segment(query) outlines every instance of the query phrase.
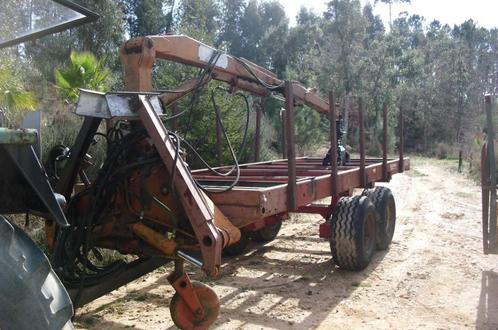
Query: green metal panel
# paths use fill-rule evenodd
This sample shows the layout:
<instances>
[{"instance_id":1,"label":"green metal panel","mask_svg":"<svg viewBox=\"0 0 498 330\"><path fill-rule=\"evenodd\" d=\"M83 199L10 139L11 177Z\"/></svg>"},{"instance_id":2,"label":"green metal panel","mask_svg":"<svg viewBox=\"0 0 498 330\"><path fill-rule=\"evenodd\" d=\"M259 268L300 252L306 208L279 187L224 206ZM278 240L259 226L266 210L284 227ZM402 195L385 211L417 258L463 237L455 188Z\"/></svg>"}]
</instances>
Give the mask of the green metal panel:
<instances>
[{"instance_id":1,"label":"green metal panel","mask_svg":"<svg viewBox=\"0 0 498 330\"><path fill-rule=\"evenodd\" d=\"M37 130L33 129L17 129L1 128L0 126L0 144L12 144L16 145L35 144L37 143L38 135Z\"/></svg>"}]
</instances>

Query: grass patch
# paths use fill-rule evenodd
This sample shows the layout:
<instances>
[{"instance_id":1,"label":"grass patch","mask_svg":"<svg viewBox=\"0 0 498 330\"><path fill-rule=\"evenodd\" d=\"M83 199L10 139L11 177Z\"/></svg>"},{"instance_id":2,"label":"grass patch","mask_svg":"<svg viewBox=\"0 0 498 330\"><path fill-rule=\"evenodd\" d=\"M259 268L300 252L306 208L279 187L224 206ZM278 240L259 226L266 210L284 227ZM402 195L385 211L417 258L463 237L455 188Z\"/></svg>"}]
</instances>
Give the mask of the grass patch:
<instances>
[{"instance_id":1,"label":"grass patch","mask_svg":"<svg viewBox=\"0 0 498 330\"><path fill-rule=\"evenodd\" d=\"M466 199L473 198L474 196L474 194L467 192L459 191L455 193L454 194L458 197L464 198Z\"/></svg>"},{"instance_id":2,"label":"grass patch","mask_svg":"<svg viewBox=\"0 0 498 330\"><path fill-rule=\"evenodd\" d=\"M441 165L448 167L453 168L456 170L458 169L458 159L452 158L449 158L445 159L434 159L434 161Z\"/></svg>"},{"instance_id":3,"label":"grass patch","mask_svg":"<svg viewBox=\"0 0 498 330\"><path fill-rule=\"evenodd\" d=\"M426 174L421 172L416 169L411 169L405 172L408 176L413 177L424 177L429 176Z\"/></svg>"}]
</instances>

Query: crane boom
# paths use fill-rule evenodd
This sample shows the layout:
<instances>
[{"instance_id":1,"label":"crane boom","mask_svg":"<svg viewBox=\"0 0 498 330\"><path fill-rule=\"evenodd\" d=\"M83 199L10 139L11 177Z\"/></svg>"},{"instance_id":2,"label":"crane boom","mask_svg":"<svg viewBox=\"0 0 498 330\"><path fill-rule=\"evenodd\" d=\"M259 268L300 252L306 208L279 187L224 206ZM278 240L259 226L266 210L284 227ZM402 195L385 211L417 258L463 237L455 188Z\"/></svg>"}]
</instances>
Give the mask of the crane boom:
<instances>
[{"instance_id":1,"label":"crane boom","mask_svg":"<svg viewBox=\"0 0 498 330\"><path fill-rule=\"evenodd\" d=\"M144 92L152 91L152 69L157 58L201 68L212 62L212 78L229 84L234 88L250 92L257 95L266 96L272 91L284 94L284 81L280 79L272 72L247 60L224 53L220 53L215 49L199 41L184 35L166 35L162 36L146 36L132 39L125 43L121 49L121 60L124 65L126 85L128 89ZM293 80L293 92L295 100L312 108L321 113L329 113L329 104L319 96L316 90L307 88ZM182 94L186 94L191 90L179 87L177 92L162 94L163 103L171 103L180 98ZM195 81L185 82L189 86L195 84Z\"/></svg>"}]
</instances>

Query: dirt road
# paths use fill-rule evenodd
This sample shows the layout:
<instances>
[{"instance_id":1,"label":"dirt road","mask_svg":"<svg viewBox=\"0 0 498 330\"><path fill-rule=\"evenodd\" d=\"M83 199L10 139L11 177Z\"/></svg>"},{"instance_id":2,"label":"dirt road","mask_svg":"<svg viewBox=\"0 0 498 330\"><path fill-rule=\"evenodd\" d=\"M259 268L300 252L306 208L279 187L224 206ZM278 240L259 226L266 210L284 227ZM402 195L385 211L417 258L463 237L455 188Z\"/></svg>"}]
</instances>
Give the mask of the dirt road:
<instances>
[{"instance_id":1,"label":"dirt road","mask_svg":"<svg viewBox=\"0 0 498 330\"><path fill-rule=\"evenodd\" d=\"M284 226L277 240L264 246L256 246L244 256L233 259L223 267L221 280L206 283L213 285L221 300L221 314L214 327L221 329L321 329L394 328L413 329L418 328L441 329L477 328L498 329L498 257L482 255L480 223L480 191L478 186L451 170L443 163L421 159L411 163L413 170L406 174L395 176L388 186L393 190L397 203L397 225L393 243L388 251L376 254L370 266L364 271L357 273L339 270L332 264L328 242L322 241L316 236L320 217L305 215L295 215ZM75 327L97 329L119 329L133 327L143 329L175 329L169 314L168 304L173 292L165 279L168 269L161 269L98 300L78 311ZM202 274L197 270L193 278L202 279Z\"/></svg>"}]
</instances>

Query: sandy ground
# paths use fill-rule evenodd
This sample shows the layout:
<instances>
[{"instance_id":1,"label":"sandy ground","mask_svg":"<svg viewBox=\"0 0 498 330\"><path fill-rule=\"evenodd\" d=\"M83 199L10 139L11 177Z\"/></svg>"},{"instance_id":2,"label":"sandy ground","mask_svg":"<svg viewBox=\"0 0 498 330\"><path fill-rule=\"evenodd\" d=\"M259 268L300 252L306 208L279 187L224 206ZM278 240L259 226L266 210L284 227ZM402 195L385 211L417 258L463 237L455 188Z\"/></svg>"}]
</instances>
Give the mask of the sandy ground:
<instances>
[{"instance_id":1,"label":"sandy ground","mask_svg":"<svg viewBox=\"0 0 498 330\"><path fill-rule=\"evenodd\" d=\"M444 163L426 160L412 162L412 170L406 174L396 175L388 186L394 191L398 209L397 225L393 243L388 251L376 253L370 267L360 272L343 271L334 266L330 255L329 244L316 236L321 217L306 215L295 215L285 223L277 240L265 245L254 245L246 255L228 260L223 266L221 278L215 281L206 280L199 271L191 268L193 278L199 279L213 286L221 301L221 314L213 328L226 329L357 329L415 328L444 329L475 328L498 329L498 256L483 256L480 223L480 190L477 185L451 170ZM173 292L165 277L170 270L166 267L148 275L80 309L75 320L76 328L105 329L120 329L132 327L142 329L175 329L170 317L168 305Z\"/></svg>"}]
</instances>

